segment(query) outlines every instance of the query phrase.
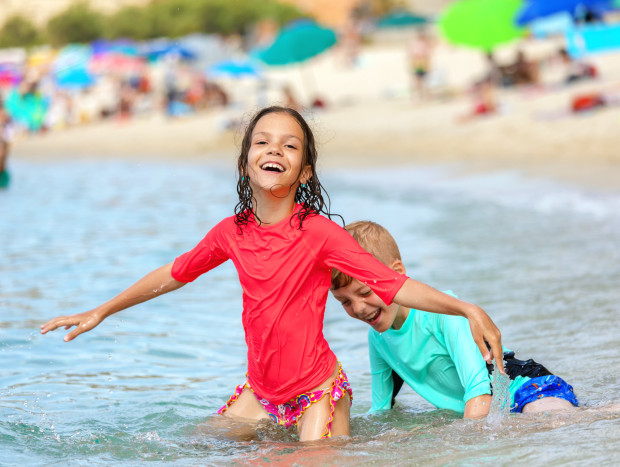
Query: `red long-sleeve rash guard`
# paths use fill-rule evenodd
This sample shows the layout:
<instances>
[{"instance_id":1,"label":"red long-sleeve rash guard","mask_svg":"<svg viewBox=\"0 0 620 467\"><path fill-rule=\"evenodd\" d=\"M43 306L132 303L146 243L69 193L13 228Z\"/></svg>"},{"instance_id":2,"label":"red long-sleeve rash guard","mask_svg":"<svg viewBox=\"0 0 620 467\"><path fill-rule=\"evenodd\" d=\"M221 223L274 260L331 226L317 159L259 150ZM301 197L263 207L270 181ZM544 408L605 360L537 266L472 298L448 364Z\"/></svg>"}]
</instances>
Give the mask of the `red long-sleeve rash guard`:
<instances>
[{"instance_id":1,"label":"red long-sleeve rash guard","mask_svg":"<svg viewBox=\"0 0 620 467\"><path fill-rule=\"evenodd\" d=\"M302 231L296 216L273 225L258 225L254 220L245 225L240 233L233 216L225 219L215 226L195 248L177 258L172 269L172 277L181 282L189 282L231 258L237 270L243 291L243 309L242 318L248 350L248 382L255 392L275 404L280 404L319 385L329 377L335 367L336 359L322 333L326 300L331 282L331 267L335 268L367 284L385 303L390 304L407 277L397 273L363 250L347 231L322 215L315 215L305 218ZM302 207L297 204L295 213Z\"/></svg>"}]
</instances>

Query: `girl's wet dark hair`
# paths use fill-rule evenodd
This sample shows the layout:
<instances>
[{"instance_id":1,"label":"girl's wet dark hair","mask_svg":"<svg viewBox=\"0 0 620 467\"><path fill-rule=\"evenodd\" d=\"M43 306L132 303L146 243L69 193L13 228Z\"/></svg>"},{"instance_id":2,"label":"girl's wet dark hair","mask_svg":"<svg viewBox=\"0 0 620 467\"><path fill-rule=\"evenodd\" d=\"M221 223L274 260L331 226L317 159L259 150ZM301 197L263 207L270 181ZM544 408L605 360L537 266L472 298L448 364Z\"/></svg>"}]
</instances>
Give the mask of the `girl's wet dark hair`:
<instances>
[{"instance_id":1,"label":"girl's wet dark hair","mask_svg":"<svg viewBox=\"0 0 620 467\"><path fill-rule=\"evenodd\" d=\"M295 109L279 106L271 106L262 109L253 116L246 128L242 141L237 164L237 189L239 201L235 207L235 222L240 229L247 225L253 215L260 225L261 221L254 211L253 206L253 193L247 173L248 155L252 141L252 134L256 125L261 118L269 114L276 113L288 114L296 120L302 129L304 136L303 158L301 168L310 165L312 176L304 185L299 186L295 195L295 201L303 206L296 214L299 220L299 228L301 229L304 221L307 217L320 213L324 214L329 218L336 216L342 220L342 216L330 213L330 199L325 189L320 182L316 171L317 151L314 136L310 127L303 117Z\"/></svg>"}]
</instances>

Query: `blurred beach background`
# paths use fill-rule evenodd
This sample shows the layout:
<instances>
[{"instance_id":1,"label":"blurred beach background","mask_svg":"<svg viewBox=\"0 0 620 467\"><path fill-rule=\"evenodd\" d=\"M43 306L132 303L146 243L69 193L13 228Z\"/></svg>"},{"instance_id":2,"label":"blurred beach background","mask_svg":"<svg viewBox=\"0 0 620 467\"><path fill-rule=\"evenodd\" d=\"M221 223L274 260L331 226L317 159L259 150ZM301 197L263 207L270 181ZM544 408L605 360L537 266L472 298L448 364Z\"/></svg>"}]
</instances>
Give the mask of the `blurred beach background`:
<instances>
[{"instance_id":1,"label":"blurred beach background","mask_svg":"<svg viewBox=\"0 0 620 467\"><path fill-rule=\"evenodd\" d=\"M132 465L146 460L188 465L272 464L283 465L403 465L612 464L620 448L617 369L620 257L620 2L613 0L279 0L0 0L0 465ZM292 434L266 427L254 441L234 442L199 433L199 425L223 404L245 373L245 348L241 323L241 293L234 268L225 264L195 286L111 318L101 328L66 345L59 332L40 337L37 326L57 314L81 312L111 297L149 271L189 249L220 219L232 214L236 196L234 170L244 123L260 107L273 104L295 107L309 120L319 143L319 170L337 211L349 222L368 218L388 226L401 246L409 275L482 305L501 328L506 345L524 358L537 358L572 384L585 409L568 417L501 417L492 421L465 422L449 412L436 410L407 390L392 413L371 417L366 327L349 319L330 297L326 314L326 337L348 373L355 392L351 438L315 445L297 445Z\"/></svg>"}]
</instances>

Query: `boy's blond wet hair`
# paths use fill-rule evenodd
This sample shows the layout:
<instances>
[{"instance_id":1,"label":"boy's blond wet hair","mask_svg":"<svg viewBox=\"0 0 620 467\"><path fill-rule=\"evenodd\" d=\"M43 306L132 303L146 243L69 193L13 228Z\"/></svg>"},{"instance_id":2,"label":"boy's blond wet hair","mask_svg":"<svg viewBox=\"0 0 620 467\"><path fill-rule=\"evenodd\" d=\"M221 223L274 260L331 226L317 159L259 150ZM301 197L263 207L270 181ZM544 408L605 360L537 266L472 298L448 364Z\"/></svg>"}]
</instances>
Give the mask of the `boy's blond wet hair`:
<instances>
[{"instance_id":1,"label":"boy's blond wet hair","mask_svg":"<svg viewBox=\"0 0 620 467\"><path fill-rule=\"evenodd\" d=\"M385 265L390 266L393 261L402 259L396 242L387 229L376 223L369 221L357 221L344 227L362 247ZM348 285L352 282L353 278L335 269L332 269L331 289L334 290Z\"/></svg>"}]
</instances>

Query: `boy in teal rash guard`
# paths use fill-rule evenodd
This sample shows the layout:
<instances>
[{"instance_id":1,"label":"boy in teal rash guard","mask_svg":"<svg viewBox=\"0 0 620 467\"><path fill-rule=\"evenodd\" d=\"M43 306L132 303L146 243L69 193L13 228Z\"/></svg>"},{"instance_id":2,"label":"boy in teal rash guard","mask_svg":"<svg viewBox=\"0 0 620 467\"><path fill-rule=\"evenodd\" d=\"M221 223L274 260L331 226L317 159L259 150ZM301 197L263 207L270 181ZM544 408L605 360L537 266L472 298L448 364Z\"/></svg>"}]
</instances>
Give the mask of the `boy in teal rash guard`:
<instances>
[{"instance_id":1,"label":"boy in teal rash guard","mask_svg":"<svg viewBox=\"0 0 620 467\"><path fill-rule=\"evenodd\" d=\"M387 305L378 298L368 286L333 269L331 292L349 315L371 325L368 338L371 369L372 401L371 412L390 409L404 381L422 397L437 407L463 413L466 418L479 418L487 415L490 407L492 387L491 368L483 359L472 337L468 321L460 317L434 314L412 309L406 309L396 304ZM513 352L504 349L504 359L506 371L510 378L511 412L528 412L567 409L579 405L571 386L557 376L553 375L543 366L531 360L524 361L516 359ZM397 272L405 273L398 246L388 231L379 225L368 221L360 221L345 227L364 249Z\"/></svg>"}]
</instances>

